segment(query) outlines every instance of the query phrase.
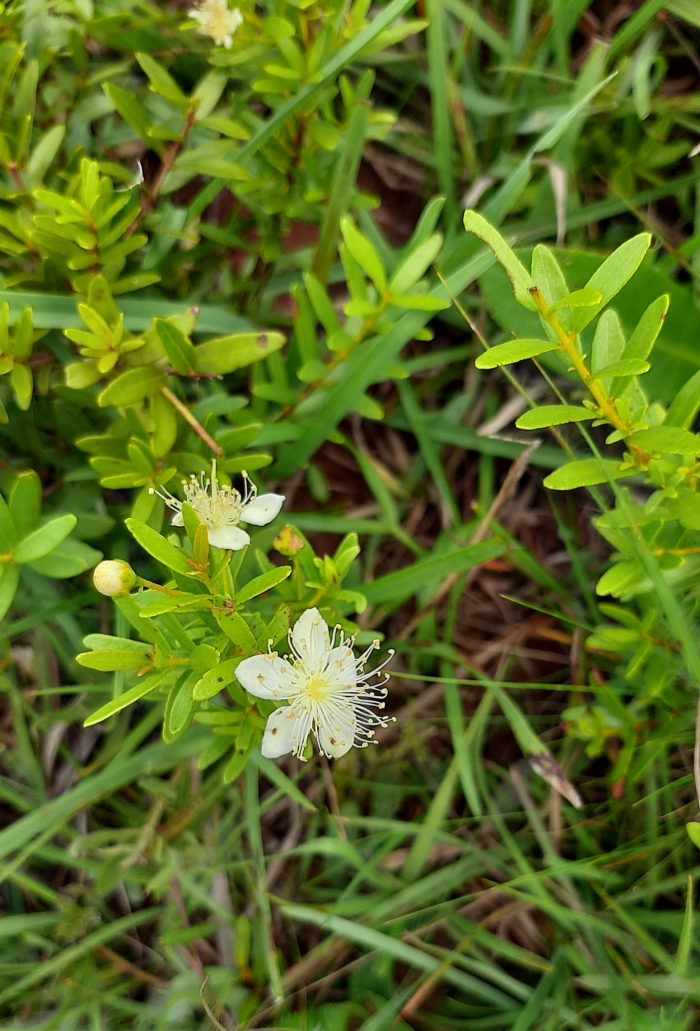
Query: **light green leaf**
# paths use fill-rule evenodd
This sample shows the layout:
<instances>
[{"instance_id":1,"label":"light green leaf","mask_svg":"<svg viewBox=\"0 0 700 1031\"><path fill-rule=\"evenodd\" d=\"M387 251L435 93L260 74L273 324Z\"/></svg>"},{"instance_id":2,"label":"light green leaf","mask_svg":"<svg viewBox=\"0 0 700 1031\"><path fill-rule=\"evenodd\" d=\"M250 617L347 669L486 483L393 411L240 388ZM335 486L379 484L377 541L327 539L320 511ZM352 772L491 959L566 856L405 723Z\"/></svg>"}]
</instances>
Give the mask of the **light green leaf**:
<instances>
[{"instance_id":1,"label":"light green leaf","mask_svg":"<svg viewBox=\"0 0 700 1031\"><path fill-rule=\"evenodd\" d=\"M14 565L5 565L0 576L0 620L4 619L14 599L19 582L19 567Z\"/></svg>"},{"instance_id":2,"label":"light green leaf","mask_svg":"<svg viewBox=\"0 0 700 1031\"><path fill-rule=\"evenodd\" d=\"M161 319L156 319L154 323L156 331L170 363L173 368L182 375L188 375L195 371L197 357L195 348L181 331L173 324Z\"/></svg>"},{"instance_id":3,"label":"light green leaf","mask_svg":"<svg viewBox=\"0 0 700 1031\"><path fill-rule=\"evenodd\" d=\"M152 137L149 132L152 127L148 117L139 100L132 94L118 87L112 83L104 83L103 89L119 114L145 144L162 157L165 149L162 142Z\"/></svg>"},{"instance_id":4,"label":"light green leaf","mask_svg":"<svg viewBox=\"0 0 700 1031\"><path fill-rule=\"evenodd\" d=\"M41 137L33 150L26 170L24 174L25 182L28 192L39 186L60 148L65 135L65 126L59 123L46 131Z\"/></svg>"},{"instance_id":5,"label":"light green leaf","mask_svg":"<svg viewBox=\"0 0 700 1031\"><path fill-rule=\"evenodd\" d=\"M682 387L669 407L664 423L665 426L678 426L686 429L693 424L700 408L700 371L698 369Z\"/></svg>"},{"instance_id":6,"label":"light green leaf","mask_svg":"<svg viewBox=\"0 0 700 1031\"><path fill-rule=\"evenodd\" d=\"M436 232L409 253L396 270L389 283L389 289L392 295L402 295L412 288L422 277L435 260L440 251L443 239L442 234Z\"/></svg>"},{"instance_id":7,"label":"light green leaf","mask_svg":"<svg viewBox=\"0 0 700 1031\"><path fill-rule=\"evenodd\" d=\"M273 588L288 578L292 571L292 566L282 566L271 570L253 579L240 590L236 595L236 604L241 605L252 598L257 596Z\"/></svg>"},{"instance_id":8,"label":"light green leaf","mask_svg":"<svg viewBox=\"0 0 700 1031\"><path fill-rule=\"evenodd\" d=\"M135 404L155 394L161 390L165 382L165 376L159 369L152 367L132 368L116 377L98 397L98 406L103 407L127 407Z\"/></svg>"},{"instance_id":9,"label":"light green leaf","mask_svg":"<svg viewBox=\"0 0 700 1031\"><path fill-rule=\"evenodd\" d=\"M142 652L137 652L131 649L124 649L120 650L111 648L106 650L85 652L77 655L76 660L81 666L100 671L117 671L136 670L140 668L148 661Z\"/></svg>"},{"instance_id":10,"label":"light green leaf","mask_svg":"<svg viewBox=\"0 0 700 1031\"><path fill-rule=\"evenodd\" d=\"M221 375L249 365L269 356L282 348L287 340L280 332L263 332L256 333L240 333L211 340L194 348L196 355L196 369L198 373L206 375Z\"/></svg>"},{"instance_id":11,"label":"light green leaf","mask_svg":"<svg viewBox=\"0 0 700 1031\"><path fill-rule=\"evenodd\" d=\"M148 54L144 53L135 53L136 59L148 78L151 90L180 107L187 107L190 103L175 81L165 69Z\"/></svg>"},{"instance_id":12,"label":"light green leaf","mask_svg":"<svg viewBox=\"0 0 700 1031\"><path fill-rule=\"evenodd\" d=\"M570 329L577 333L592 321L595 317L625 285L640 265L651 243L651 234L642 233L625 242L609 256L591 277L586 285L587 288L598 290L601 295L601 302L598 306L572 311Z\"/></svg>"},{"instance_id":13,"label":"light green leaf","mask_svg":"<svg viewBox=\"0 0 700 1031\"><path fill-rule=\"evenodd\" d=\"M39 519L42 505L42 486L38 474L32 470L26 470L19 473L14 483L9 499L9 509L12 520L20 538L24 537L34 529Z\"/></svg>"},{"instance_id":14,"label":"light green leaf","mask_svg":"<svg viewBox=\"0 0 700 1031\"><path fill-rule=\"evenodd\" d=\"M490 369L515 363L522 360L538 356L547 353L558 350L558 346L556 342L531 339L522 339L507 342L490 348L476 358L475 364L478 369Z\"/></svg>"},{"instance_id":15,"label":"light green leaf","mask_svg":"<svg viewBox=\"0 0 700 1031\"><path fill-rule=\"evenodd\" d=\"M620 376L635 376L643 374L649 370L650 366L649 362L638 359L622 359L597 370L594 378L603 380Z\"/></svg>"},{"instance_id":16,"label":"light green leaf","mask_svg":"<svg viewBox=\"0 0 700 1031\"><path fill-rule=\"evenodd\" d=\"M561 425L574 422L582 422L595 418L595 414L587 409L579 406L561 405L540 406L525 413L517 419L516 426L521 429L534 430L551 426Z\"/></svg>"},{"instance_id":17,"label":"light green leaf","mask_svg":"<svg viewBox=\"0 0 700 1031\"><path fill-rule=\"evenodd\" d=\"M72 537L68 537L47 555L30 563L31 568L42 575L57 579L64 579L78 575L95 566L103 557L102 552L91 547L84 542Z\"/></svg>"},{"instance_id":18,"label":"light green leaf","mask_svg":"<svg viewBox=\"0 0 700 1031\"><path fill-rule=\"evenodd\" d=\"M605 483L611 479L615 480L634 474L629 470L620 471L619 463L609 460L592 458L570 462L548 475L543 482L546 488L557 490L566 490Z\"/></svg>"},{"instance_id":19,"label":"light green leaf","mask_svg":"<svg viewBox=\"0 0 700 1031\"><path fill-rule=\"evenodd\" d=\"M513 286L515 297L522 306L531 311L538 311L538 306L531 293L536 288L533 279L500 234L485 218L475 211L469 210L464 213L464 226L467 231L473 233L485 242L491 249L495 256L506 272Z\"/></svg>"},{"instance_id":20,"label":"light green leaf","mask_svg":"<svg viewBox=\"0 0 700 1031\"><path fill-rule=\"evenodd\" d=\"M73 514L66 514L55 518L34 530L13 549L13 560L17 565L35 561L49 553L61 543L75 527L77 520Z\"/></svg>"},{"instance_id":21,"label":"light green leaf","mask_svg":"<svg viewBox=\"0 0 700 1031\"><path fill-rule=\"evenodd\" d=\"M341 233L351 255L369 278L371 279L381 296L387 288L385 272L380 258L375 249L368 239L360 233L349 219L344 217L340 223Z\"/></svg>"},{"instance_id":22,"label":"light green leaf","mask_svg":"<svg viewBox=\"0 0 700 1031\"><path fill-rule=\"evenodd\" d=\"M658 427L654 427L634 433L626 440L627 444L635 446L646 452L654 452L662 454L681 455L693 455L700 454L700 437L686 429L678 427L664 425Z\"/></svg>"},{"instance_id":23,"label":"light green leaf","mask_svg":"<svg viewBox=\"0 0 700 1031\"><path fill-rule=\"evenodd\" d=\"M235 672L244 656L240 656L220 663L202 675L194 686L193 695L194 700L206 700L215 696L228 684L235 680Z\"/></svg>"},{"instance_id":24,"label":"light green leaf","mask_svg":"<svg viewBox=\"0 0 700 1031\"><path fill-rule=\"evenodd\" d=\"M586 287L570 293L553 304L549 310L553 311L564 309L590 307L599 305L602 299L600 291Z\"/></svg>"},{"instance_id":25,"label":"light green leaf","mask_svg":"<svg viewBox=\"0 0 700 1031\"><path fill-rule=\"evenodd\" d=\"M192 569L184 552L174 546L153 529L145 524L133 518L126 518L125 524L134 537L145 551L168 568L185 575L192 573Z\"/></svg>"}]
</instances>

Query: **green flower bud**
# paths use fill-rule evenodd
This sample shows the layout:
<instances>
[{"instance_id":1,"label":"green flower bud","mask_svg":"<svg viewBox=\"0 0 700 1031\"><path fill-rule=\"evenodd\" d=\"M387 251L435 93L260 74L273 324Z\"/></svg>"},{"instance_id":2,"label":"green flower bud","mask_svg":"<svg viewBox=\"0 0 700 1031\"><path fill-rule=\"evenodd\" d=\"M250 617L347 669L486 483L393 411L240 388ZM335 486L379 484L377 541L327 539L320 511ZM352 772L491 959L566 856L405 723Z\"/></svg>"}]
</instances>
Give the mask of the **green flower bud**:
<instances>
[{"instance_id":1,"label":"green flower bud","mask_svg":"<svg viewBox=\"0 0 700 1031\"><path fill-rule=\"evenodd\" d=\"M129 564L122 560L105 560L98 564L93 575L93 582L95 587L101 594L111 597L119 597L127 595L137 583L137 576Z\"/></svg>"}]
</instances>

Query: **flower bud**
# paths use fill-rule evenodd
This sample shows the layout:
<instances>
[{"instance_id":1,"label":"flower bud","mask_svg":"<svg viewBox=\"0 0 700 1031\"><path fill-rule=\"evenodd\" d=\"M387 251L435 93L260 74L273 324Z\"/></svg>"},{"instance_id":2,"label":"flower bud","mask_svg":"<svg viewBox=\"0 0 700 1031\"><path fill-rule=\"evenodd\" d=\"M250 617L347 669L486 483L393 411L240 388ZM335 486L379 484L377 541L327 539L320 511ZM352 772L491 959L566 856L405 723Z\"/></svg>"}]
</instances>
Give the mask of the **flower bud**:
<instances>
[{"instance_id":1,"label":"flower bud","mask_svg":"<svg viewBox=\"0 0 700 1031\"><path fill-rule=\"evenodd\" d=\"M304 546L304 542L294 531L291 526L287 525L280 532L273 542L272 546L281 554L286 557L293 557L301 551Z\"/></svg>"},{"instance_id":2,"label":"flower bud","mask_svg":"<svg viewBox=\"0 0 700 1031\"><path fill-rule=\"evenodd\" d=\"M137 584L137 576L129 564L122 560L105 560L98 564L93 575L93 583L98 592L109 597L118 597L125 596Z\"/></svg>"}]
</instances>

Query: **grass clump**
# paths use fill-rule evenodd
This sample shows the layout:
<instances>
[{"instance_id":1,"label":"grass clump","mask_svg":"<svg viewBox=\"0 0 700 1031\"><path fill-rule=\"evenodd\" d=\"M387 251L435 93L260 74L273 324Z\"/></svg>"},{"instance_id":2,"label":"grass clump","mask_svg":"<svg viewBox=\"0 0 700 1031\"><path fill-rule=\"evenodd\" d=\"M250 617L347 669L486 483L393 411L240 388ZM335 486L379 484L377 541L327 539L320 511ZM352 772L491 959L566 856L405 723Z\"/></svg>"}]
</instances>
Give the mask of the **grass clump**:
<instances>
[{"instance_id":1,"label":"grass clump","mask_svg":"<svg viewBox=\"0 0 700 1031\"><path fill-rule=\"evenodd\" d=\"M700 550L698 503L697 116L698 20L691 5L427 1L197 4L190 10L167 4L24 0L0 11L0 703L4 732L0 764L0 1018L7 1029L320 1028L330 1031L620 1029L691 1031L699 1014L694 882L698 872L697 603ZM388 696L370 676L375 645L391 658Z\"/></svg>"}]
</instances>

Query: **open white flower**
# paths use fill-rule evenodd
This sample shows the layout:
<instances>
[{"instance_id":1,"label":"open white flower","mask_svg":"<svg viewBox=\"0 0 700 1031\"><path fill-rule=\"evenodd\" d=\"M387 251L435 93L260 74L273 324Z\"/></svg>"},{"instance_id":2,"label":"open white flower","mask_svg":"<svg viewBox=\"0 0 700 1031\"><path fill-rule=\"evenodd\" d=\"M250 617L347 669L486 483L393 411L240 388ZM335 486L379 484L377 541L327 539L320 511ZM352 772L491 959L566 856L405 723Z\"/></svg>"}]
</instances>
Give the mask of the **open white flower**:
<instances>
[{"instance_id":1,"label":"open white flower","mask_svg":"<svg viewBox=\"0 0 700 1031\"><path fill-rule=\"evenodd\" d=\"M237 8L229 9L227 0L203 0L198 5L188 11L188 16L198 22L200 33L211 37L217 45L230 49L234 34L243 21L243 17Z\"/></svg>"},{"instance_id":2,"label":"open white flower","mask_svg":"<svg viewBox=\"0 0 700 1031\"><path fill-rule=\"evenodd\" d=\"M271 522L278 514L285 500L284 496L272 493L258 496L256 487L244 471L244 495L233 487L218 485L216 473L216 461L212 461L211 481L202 473L198 479L194 474L187 480L182 481L186 501L193 509L202 523L206 526L209 544L222 549L239 550L250 543L250 535L239 527L240 522L260 527ZM172 526L183 526L182 503L166 490L158 491L151 489L151 493L156 493L175 513L171 521Z\"/></svg>"},{"instance_id":3,"label":"open white flower","mask_svg":"<svg viewBox=\"0 0 700 1031\"><path fill-rule=\"evenodd\" d=\"M264 757L276 758L288 753L301 757L310 733L314 732L322 755L337 758L349 751L352 746L366 747L374 736L374 728L385 726L393 719L376 712L384 708L387 689L381 686L390 676L384 673L379 682L370 683L393 656L393 650L383 664L371 671L364 672L364 665L380 642L376 641L357 659L352 649L354 638L346 639L337 626L330 636L328 625L315 607L303 613L288 636L292 655L283 657L272 651L242 660L236 671L237 679L250 694L268 700L287 700L290 704L275 710L268 718L261 749Z\"/></svg>"}]
</instances>

